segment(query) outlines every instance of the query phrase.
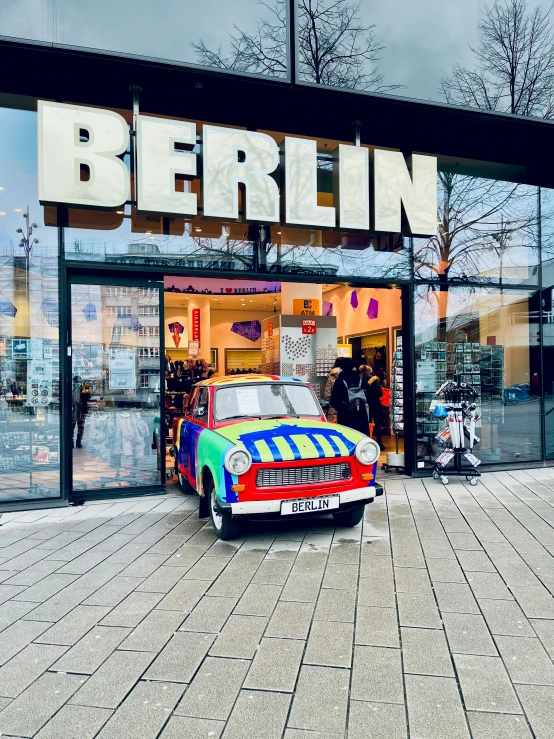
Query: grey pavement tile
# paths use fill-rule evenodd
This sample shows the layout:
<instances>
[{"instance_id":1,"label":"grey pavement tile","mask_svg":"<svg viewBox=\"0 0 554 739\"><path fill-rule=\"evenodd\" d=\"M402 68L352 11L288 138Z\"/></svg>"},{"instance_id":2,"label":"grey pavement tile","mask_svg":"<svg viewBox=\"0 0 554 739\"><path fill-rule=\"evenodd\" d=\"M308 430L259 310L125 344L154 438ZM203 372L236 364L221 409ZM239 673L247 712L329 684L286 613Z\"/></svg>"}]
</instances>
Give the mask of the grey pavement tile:
<instances>
[{"instance_id":1,"label":"grey pavement tile","mask_svg":"<svg viewBox=\"0 0 554 739\"><path fill-rule=\"evenodd\" d=\"M121 573L122 576L146 578L153 574L157 569L163 565L167 558L167 555L155 554L148 552L146 552L139 557L125 568Z\"/></svg>"},{"instance_id":2,"label":"grey pavement tile","mask_svg":"<svg viewBox=\"0 0 554 739\"><path fill-rule=\"evenodd\" d=\"M267 584L255 583L251 583L246 589L243 595L236 606L234 612L235 614L261 616L271 616L274 610L282 590L282 586Z\"/></svg>"},{"instance_id":3,"label":"grey pavement tile","mask_svg":"<svg viewBox=\"0 0 554 739\"><path fill-rule=\"evenodd\" d=\"M186 573L184 577L185 579L208 580L214 581L231 561L229 558L204 556L191 568Z\"/></svg>"},{"instance_id":4,"label":"grey pavement tile","mask_svg":"<svg viewBox=\"0 0 554 739\"><path fill-rule=\"evenodd\" d=\"M517 685L516 689L526 715L534 735L534 739L551 739L554 734L554 687L547 686Z\"/></svg>"},{"instance_id":5,"label":"grey pavement tile","mask_svg":"<svg viewBox=\"0 0 554 739\"><path fill-rule=\"evenodd\" d=\"M407 739L407 733L406 712L404 706L399 705L356 701L351 701L350 706L348 725L348 739L369 739L375 737L381 739Z\"/></svg>"},{"instance_id":6,"label":"grey pavement tile","mask_svg":"<svg viewBox=\"0 0 554 739\"><path fill-rule=\"evenodd\" d=\"M441 623L437 607L433 595L404 593L397 594L399 617L400 626L408 626L426 628L441 628Z\"/></svg>"},{"instance_id":7,"label":"grey pavement tile","mask_svg":"<svg viewBox=\"0 0 554 739\"><path fill-rule=\"evenodd\" d=\"M280 638L307 639L308 634L314 611L314 605L310 603L302 603L279 601L266 629L265 636Z\"/></svg>"},{"instance_id":8,"label":"grey pavement tile","mask_svg":"<svg viewBox=\"0 0 554 739\"><path fill-rule=\"evenodd\" d=\"M462 570L458 562L453 559L428 559L427 566L432 583L438 582L465 583L466 579Z\"/></svg>"},{"instance_id":9,"label":"grey pavement tile","mask_svg":"<svg viewBox=\"0 0 554 739\"><path fill-rule=\"evenodd\" d=\"M452 546L456 550L464 550L468 551L475 550L481 550L482 548L478 540L473 533L449 533L448 538Z\"/></svg>"},{"instance_id":10,"label":"grey pavement tile","mask_svg":"<svg viewBox=\"0 0 554 739\"><path fill-rule=\"evenodd\" d=\"M129 635L120 645L120 649L139 651L160 652L182 623L185 614L175 611L164 611L155 609L149 613L146 617Z\"/></svg>"},{"instance_id":11,"label":"grey pavement tile","mask_svg":"<svg viewBox=\"0 0 554 739\"><path fill-rule=\"evenodd\" d=\"M399 631L397 613L395 608L386 608L358 606L357 611L355 635L355 643L363 645L396 647L400 647L399 640Z\"/></svg>"},{"instance_id":12,"label":"grey pavement tile","mask_svg":"<svg viewBox=\"0 0 554 739\"><path fill-rule=\"evenodd\" d=\"M95 536L88 534L83 538L87 541L96 542L95 551L100 552L104 552L111 554L117 551L133 540L134 536L117 533L112 533L110 536L110 531L114 531L113 527L107 527L103 531L101 527L94 532Z\"/></svg>"},{"instance_id":13,"label":"grey pavement tile","mask_svg":"<svg viewBox=\"0 0 554 739\"><path fill-rule=\"evenodd\" d=\"M513 600L513 597L501 577L497 573L481 572L472 572L468 573L467 580L472 590L474 595L478 600L482 598L486 599L507 600Z\"/></svg>"},{"instance_id":14,"label":"grey pavement tile","mask_svg":"<svg viewBox=\"0 0 554 739\"><path fill-rule=\"evenodd\" d=\"M20 620L16 622L2 632L0 638L0 665L4 665L9 660L29 644L39 637L44 631L50 627L49 623Z\"/></svg>"},{"instance_id":15,"label":"grey pavement tile","mask_svg":"<svg viewBox=\"0 0 554 739\"><path fill-rule=\"evenodd\" d=\"M17 598L18 595L26 591L25 586L19 586L4 584L0 585L0 604L1 604L9 600Z\"/></svg>"},{"instance_id":16,"label":"grey pavement tile","mask_svg":"<svg viewBox=\"0 0 554 739\"><path fill-rule=\"evenodd\" d=\"M14 698L20 694L61 657L67 648L65 647L37 644L30 644L0 668L0 696Z\"/></svg>"},{"instance_id":17,"label":"grey pavement tile","mask_svg":"<svg viewBox=\"0 0 554 739\"><path fill-rule=\"evenodd\" d=\"M34 640L40 643L65 645L72 646L80 639L110 611L109 607L93 606L77 606L65 616L52 626L41 636Z\"/></svg>"},{"instance_id":18,"label":"grey pavement tile","mask_svg":"<svg viewBox=\"0 0 554 739\"><path fill-rule=\"evenodd\" d=\"M99 589L106 584L116 576L124 569L125 565L120 563L115 563L108 561L104 561L79 578L76 582L77 586L81 588L91 588L91 593Z\"/></svg>"},{"instance_id":19,"label":"grey pavement tile","mask_svg":"<svg viewBox=\"0 0 554 739\"><path fill-rule=\"evenodd\" d=\"M227 720L238 695L251 663L245 660L207 657L198 670L181 701L175 710L176 714L185 716L208 719Z\"/></svg>"},{"instance_id":20,"label":"grey pavement tile","mask_svg":"<svg viewBox=\"0 0 554 739\"><path fill-rule=\"evenodd\" d=\"M115 709L123 700L148 667L154 658L154 654L146 652L116 650L111 655L89 679L72 698L72 703L84 706Z\"/></svg>"},{"instance_id":21,"label":"grey pavement tile","mask_svg":"<svg viewBox=\"0 0 554 739\"><path fill-rule=\"evenodd\" d=\"M530 622L535 632L541 641L544 647L554 661L554 620L531 620Z\"/></svg>"},{"instance_id":22,"label":"grey pavement tile","mask_svg":"<svg viewBox=\"0 0 554 739\"><path fill-rule=\"evenodd\" d=\"M188 612L192 611L198 602L211 585L211 581L207 580L180 580L169 592L158 605L158 608L162 610L176 610L182 612Z\"/></svg>"},{"instance_id":23,"label":"grey pavement tile","mask_svg":"<svg viewBox=\"0 0 554 739\"><path fill-rule=\"evenodd\" d=\"M20 573L17 571L4 570L0 570L0 582L4 582L9 580L12 578L16 578ZM23 583L11 582L15 585L19 584L23 585L28 583Z\"/></svg>"},{"instance_id":24,"label":"grey pavement tile","mask_svg":"<svg viewBox=\"0 0 554 739\"><path fill-rule=\"evenodd\" d=\"M254 655L269 620L263 617L231 615L210 650L210 656L233 657L251 659Z\"/></svg>"},{"instance_id":25,"label":"grey pavement tile","mask_svg":"<svg viewBox=\"0 0 554 739\"><path fill-rule=\"evenodd\" d=\"M418 568L395 568L395 579L396 591L399 593L431 593L431 584L426 570Z\"/></svg>"},{"instance_id":26,"label":"grey pavement tile","mask_svg":"<svg viewBox=\"0 0 554 739\"><path fill-rule=\"evenodd\" d=\"M185 545L180 548L165 561L165 566L174 566L185 567L189 570L204 554L207 547L195 545L196 546ZM153 551L153 548L149 551Z\"/></svg>"},{"instance_id":27,"label":"grey pavement tile","mask_svg":"<svg viewBox=\"0 0 554 739\"><path fill-rule=\"evenodd\" d=\"M554 619L554 599L551 593L540 584L539 586L512 586L511 591L521 607L523 611L528 618L535 618Z\"/></svg>"},{"instance_id":28,"label":"grey pavement tile","mask_svg":"<svg viewBox=\"0 0 554 739\"><path fill-rule=\"evenodd\" d=\"M93 674L100 666L130 633L130 629L125 628L96 626L72 647L54 664L52 669L58 671L85 674Z\"/></svg>"},{"instance_id":29,"label":"grey pavement tile","mask_svg":"<svg viewBox=\"0 0 554 739\"><path fill-rule=\"evenodd\" d=\"M261 642L244 683L245 688L260 690L284 692L293 692L304 651L304 642L297 640L285 639L263 638Z\"/></svg>"},{"instance_id":30,"label":"grey pavement tile","mask_svg":"<svg viewBox=\"0 0 554 739\"><path fill-rule=\"evenodd\" d=\"M473 614L443 613L443 622L451 652L455 653L490 656L498 656L497 651L485 621L481 615Z\"/></svg>"},{"instance_id":31,"label":"grey pavement tile","mask_svg":"<svg viewBox=\"0 0 554 739\"><path fill-rule=\"evenodd\" d=\"M394 544L393 545L393 559L395 567L426 568L426 562L421 547L411 547ZM452 556L447 558L453 559L456 557L452 551Z\"/></svg>"},{"instance_id":32,"label":"grey pavement tile","mask_svg":"<svg viewBox=\"0 0 554 739\"><path fill-rule=\"evenodd\" d=\"M204 596L193 609L180 628L184 631L194 631L198 632L218 634L222 629L237 603L237 598L228 598Z\"/></svg>"},{"instance_id":33,"label":"grey pavement tile","mask_svg":"<svg viewBox=\"0 0 554 739\"><path fill-rule=\"evenodd\" d=\"M85 552L75 559L71 558L67 563L57 571L63 574L75 574L80 575L85 574L110 556L110 552L100 549L95 548ZM53 560L58 559L56 552L48 557ZM76 542L69 546L72 547L81 542Z\"/></svg>"},{"instance_id":34,"label":"grey pavement tile","mask_svg":"<svg viewBox=\"0 0 554 739\"><path fill-rule=\"evenodd\" d=\"M143 578L130 577L126 577L119 575L112 579L98 590L86 600L85 604L90 605L109 606L114 607L127 597L135 588L143 582Z\"/></svg>"},{"instance_id":35,"label":"grey pavement tile","mask_svg":"<svg viewBox=\"0 0 554 739\"><path fill-rule=\"evenodd\" d=\"M161 566L135 589L140 592L157 592L166 594L180 581L187 570L187 567L165 566Z\"/></svg>"},{"instance_id":36,"label":"grey pavement tile","mask_svg":"<svg viewBox=\"0 0 554 739\"><path fill-rule=\"evenodd\" d=\"M11 573L13 575L8 582L9 584L30 586L34 585L61 567L61 563L47 560L42 560L37 562L33 565L23 570Z\"/></svg>"},{"instance_id":37,"label":"grey pavement tile","mask_svg":"<svg viewBox=\"0 0 554 739\"><path fill-rule=\"evenodd\" d=\"M405 680L410 730L412 737L421 737L427 739L454 739L470 739L469 733L456 681L452 678L414 675L406 675Z\"/></svg>"},{"instance_id":38,"label":"grey pavement tile","mask_svg":"<svg viewBox=\"0 0 554 739\"><path fill-rule=\"evenodd\" d=\"M391 550L390 539L382 537L362 536L362 543L361 552L362 556L368 555L375 556L391 556Z\"/></svg>"},{"instance_id":39,"label":"grey pavement tile","mask_svg":"<svg viewBox=\"0 0 554 739\"><path fill-rule=\"evenodd\" d=\"M458 676L460 682L466 710L482 711L504 713L522 713L521 709L511 682L501 659L497 657L455 654L454 659Z\"/></svg>"},{"instance_id":40,"label":"grey pavement tile","mask_svg":"<svg viewBox=\"0 0 554 739\"><path fill-rule=\"evenodd\" d=\"M16 601L9 601L0 605L0 632L36 608L36 604Z\"/></svg>"},{"instance_id":41,"label":"grey pavement tile","mask_svg":"<svg viewBox=\"0 0 554 739\"><path fill-rule=\"evenodd\" d=\"M23 600L29 602L34 602L41 603L53 596L75 581L77 575L50 574L34 585L27 588L22 592L14 596L14 600Z\"/></svg>"},{"instance_id":42,"label":"grey pavement tile","mask_svg":"<svg viewBox=\"0 0 554 739\"><path fill-rule=\"evenodd\" d=\"M252 583L258 583L272 585L284 585L289 575L293 565L293 559L269 559L265 558L252 579Z\"/></svg>"},{"instance_id":43,"label":"grey pavement tile","mask_svg":"<svg viewBox=\"0 0 554 739\"><path fill-rule=\"evenodd\" d=\"M158 735L181 696L184 690L184 685L159 682L146 682L140 681L98 735L98 739L155 739Z\"/></svg>"},{"instance_id":44,"label":"grey pavement tile","mask_svg":"<svg viewBox=\"0 0 554 739\"><path fill-rule=\"evenodd\" d=\"M159 654L145 675L145 679L178 683L190 683L197 669L210 649L214 639L213 635L188 632L177 632Z\"/></svg>"},{"instance_id":45,"label":"grey pavement tile","mask_svg":"<svg viewBox=\"0 0 554 739\"><path fill-rule=\"evenodd\" d=\"M438 604L441 612L474 613L480 613L479 608L468 584L450 583L435 583L434 588Z\"/></svg>"},{"instance_id":46,"label":"grey pavement tile","mask_svg":"<svg viewBox=\"0 0 554 739\"><path fill-rule=\"evenodd\" d=\"M372 577L362 577L359 579L358 592L358 605L384 607L394 607L396 604L395 598L394 583L392 577L378 578Z\"/></svg>"},{"instance_id":47,"label":"grey pavement tile","mask_svg":"<svg viewBox=\"0 0 554 739\"><path fill-rule=\"evenodd\" d=\"M2 711L11 701L11 699L7 698L0 697L0 711Z\"/></svg>"},{"instance_id":48,"label":"grey pavement tile","mask_svg":"<svg viewBox=\"0 0 554 739\"><path fill-rule=\"evenodd\" d=\"M34 737L41 728L67 701L80 686L83 680L82 676L49 673L45 673L5 708L0 714L0 731L3 735L12 735L20 737ZM55 739L63 739L60 735Z\"/></svg>"},{"instance_id":49,"label":"grey pavement tile","mask_svg":"<svg viewBox=\"0 0 554 739\"><path fill-rule=\"evenodd\" d=\"M554 686L554 665L540 642L538 638L503 636L496 636L497 646L504 661L512 682L517 683Z\"/></svg>"},{"instance_id":50,"label":"grey pavement tile","mask_svg":"<svg viewBox=\"0 0 554 739\"><path fill-rule=\"evenodd\" d=\"M455 559L456 555L453 548L446 538L443 540L422 540L422 547L426 560L433 558L440 559Z\"/></svg>"},{"instance_id":51,"label":"grey pavement tile","mask_svg":"<svg viewBox=\"0 0 554 739\"><path fill-rule=\"evenodd\" d=\"M463 569L466 573L471 572L478 572L495 573L496 569L487 555L484 551L457 551L458 559Z\"/></svg>"},{"instance_id":52,"label":"grey pavement tile","mask_svg":"<svg viewBox=\"0 0 554 739\"><path fill-rule=\"evenodd\" d=\"M393 559L389 556L380 556L367 554L363 554L360 559L360 564L359 568L360 572L360 578L365 578L370 577L374 579L385 579L392 580L393 574Z\"/></svg>"},{"instance_id":53,"label":"grey pavement tile","mask_svg":"<svg viewBox=\"0 0 554 739\"><path fill-rule=\"evenodd\" d=\"M402 676L401 654L399 649L364 646L355 646L352 673L351 698L357 700L404 704L404 690Z\"/></svg>"},{"instance_id":54,"label":"grey pavement tile","mask_svg":"<svg viewBox=\"0 0 554 739\"><path fill-rule=\"evenodd\" d=\"M284 739L343 739L344 734L305 730L301 729L295 729L287 728L284 735Z\"/></svg>"},{"instance_id":55,"label":"grey pavement tile","mask_svg":"<svg viewBox=\"0 0 554 739\"><path fill-rule=\"evenodd\" d=\"M29 613L25 615L25 620L48 621L55 622L61 619L91 595L91 588L82 589L77 587L78 581L71 585L50 598L41 605L33 604L34 608Z\"/></svg>"},{"instance_id":56,"label":"grey pavement tile","mask_svg":"<svg viewBox=\"0 0 554 739\"><path fill-rule=\"evenodd\" d=\"M440 630L402 627L401 631L404 672L417 674L450 677L454 677L454 672L449 651L444 632Z\"/></svg>"},{"instance_id":57,"label":"grey pavement tile","mask_svg":"<svg viewBox=\"0 0 554 739\"><path fill-rule=\"evenodd\" d=\"M354 618L357 592L353 590L348 591L331 589L321 589L318 600L314 616L314 620L353 622Z\"/></svg>"},{"instance_id":58,"label":"grey pavement tile","mask_svg":"<svg viewBox=\"0 0 554 739\"><path fill-rule=\"evenodd\" d=\"M170 533L165 536L161 539L149 549L149 553L166 555L171 556L183 546L183 538L181 535Z\"/></svg>"},{"instance_id":59,"label":"grey pavement tile","mask_svg":"<svg viewBox=\"0 0 554 739\"><path fill-rule=\"evenodd\" d=\"M291 728L303 729L318 732L338 733L343 737L346 726L347 704L350 670L304 665L301 669L287 725Z\"/></svg>"},{"instance_id":60,"label":"grey pavement tile","mask_svg":"<svg viewBox=\"0 0 554 739\"><path fill-rule=\"evenodd\" d=\"M461 515L456 516L458 517L441 517L440 521L444 529L448 533L472 533L471 528Z\"/></svg>"},{"instance_id":61,"label":"grey pavement tile","mask_svg":"<svg viewBox=\"0 0 554 739\"><path fill-rule=\"evenodd\" d=\"M487 600L483 599L478 602L492 635L527 636L534 636L534 632L530 624L516 602L504 600Z\"/></svg>"},{"instance_id":62,"label":"grey pavement tile","mask_svg":"<svg viewBox=\"0 0 554 739\"><path fill-rule=\"evenodd\" d=\"M282 693L242 690L232 711L223 735L224 739L258 739L262 736L266 739L281 739L285 726L292 696Z\"/></svg>"},{"instance_id":63,"label":"grey pavement tile","mask_svg":"<svg viewBox=\"0 0 554 739\"><path fill-rule=\"evenodd\" d=\"M349 623L320 621L313 620L312 626L307 644L306 651L303 661L307 664L311 664L335 667L350 667L352 655L353 625Z\"/></svg>"},{"instance_id":64,"label":"grey pavement tile","mask_svg":"<svg viewBox=\"0 0 554 739\"><path fill-rule=\"evenodd\" d=\"M219 739L224 728L224 722L208 719L191 718L187 717L173 715L159 736L159 739Z\"/></svg>"},{"instance_id":65,"label":"grey pavement tile","mask_svg":"<svg viewBox=\"0 0 554 739\"><path fill-rule=\"evenodd\" d=\"M102 620L101 625L130 627L132 628L138 625L146 616L160 601L164 595L159 593L132 592Z\"/></svg>"},{"instance_id":66,"label":"grey pavement tile","mask_svg":"<svg viewBox=\"0 0 554 739\"><path fill-rule=\"evenodd\" d=\"M533 739L526 721L523 717L514 715L489 713L468 711L468 717L473 739Z\"/></svg>"},{"instance_id":67,"label":"grey pavement tile","mask_svg":"<svg viewBox=\"0 0 554 739\"><path fill-rule=\"evenodd\" d=\"M335 564L329 563L326 568L322 584L323 588L348 589L355 589L358 581L358 564L335 563Z\"/></svg>"},{"instance_id":68,"label":"grey pavement tile","mask_svg":"<svg viewBox=\"0 0 554 739\"><path fill-rule=\"evenodd\" d=\"M311 603L316 603L320 591L323 574L321 573L308 574L300 572L296 573L293 570L290 575L281 594L281 600Z\"/></svg>"},{"instance_id":69,"label":"grey pavement tile","mask_svg":"<svg viewBox=\"0 0 554 739\"><path fill-rule=\"evenodd\" d=\"M353 564L358 564L360 556L360 543L357 541L342 541L342 539L337 537L337 533L335 533L335 537L331 546L328 562L334 564L340 563ZM368 550L367 555L372 554L372 550Z\"/></svg>"},{"instance_id":70,"label":"grey pavement tile","mask_svg":"<svg viewBox=\"0 0 554 739\"><path fill-rule=\"evenodd\" d=\"M112 714L111 710L72 705L64 705L36 736L36 739L93 739Z\"/></svg>"}]
</instances>

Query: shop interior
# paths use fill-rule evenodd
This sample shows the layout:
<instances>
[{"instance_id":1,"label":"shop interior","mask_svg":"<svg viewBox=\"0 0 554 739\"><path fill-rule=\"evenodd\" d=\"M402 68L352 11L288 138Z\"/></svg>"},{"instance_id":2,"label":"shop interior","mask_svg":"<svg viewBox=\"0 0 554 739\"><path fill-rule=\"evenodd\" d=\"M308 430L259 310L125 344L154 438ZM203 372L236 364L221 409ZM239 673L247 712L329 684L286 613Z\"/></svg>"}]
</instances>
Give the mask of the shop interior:
<instances>
[{"instance_id":1,"label":"shop interior","mask_svg":"<svg viewBox=\"0 0 554 739\"><path fill-rule=\"evenodd\" d=\"M212 375L263 373L297 377L311 383L325 410L325 388L329 374L338 357L352 357L357 367L365 365L379 376L383 391L381 419L383 450L380 462L386 462L387 452L403 452L401 290L392 288L358 288L337 284L299 283L168 276L164 281L163 325L165 354L163 363L165 377L160 380L160 310L158 289L103 285L72 285L73 334L81 338L73 343L73 491L158 484L161 465L157 450L152 448L152 433L158 422L161 392L166 428L171 429L172 420L182 414L183 404L193 383ZM170 456L165 457L168 473L174 466ZM367 432L376 437L374 418ZM176 477L165 480L169 486L176 483Z\"/></svg>"}]
</instances>

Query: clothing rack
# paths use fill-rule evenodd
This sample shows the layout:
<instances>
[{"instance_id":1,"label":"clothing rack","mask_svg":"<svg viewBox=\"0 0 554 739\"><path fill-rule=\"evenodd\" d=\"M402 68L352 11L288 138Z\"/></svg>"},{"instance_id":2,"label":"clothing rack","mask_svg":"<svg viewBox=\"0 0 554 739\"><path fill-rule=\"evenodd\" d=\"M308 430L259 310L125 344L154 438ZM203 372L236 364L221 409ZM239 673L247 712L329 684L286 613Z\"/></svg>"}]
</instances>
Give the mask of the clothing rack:
<instances>
[{"instance_id":1,"label":"clothing rack","mask_svg":"<svg viewBox=\"0 0 554 739\"><path fill-rule=\"evenodd\" d=\"M391 427L395 437L395 452L389 452L387 455L387 462L381 465L383 471L387 472L392 469L396 469L399 472L404 472L405 462L405 458L404 453L399 453L399 434L404 431L403 396L403 357L401 336L397 340L397 345L393 355L393 360L391 376L391 385L390 408Z\"/></svg>"},{"instance_id":2,"label":"clothing rack","mask_svg":"<svg viewBox=\"0 0 554 739\"><path fill-rule=\"evenodd\" d=\"M435 437L438 442L444 446L443 450L436 458L433 470L433 478L440 481L446 486L449 481L447 472L460 476L465 476L471 485L476 485L480 473L477 468L481 461L473 453L473 448L480 440L475 433L476 425L480 418L476 403L478 392L472 385L461 381L459 375L455 375L454 380L448 380L434 393L444 404L435 406L435 415L446 418L446 424ZM470 464L464 466L464 460ZM447 466L452 462L451 468Z\"/></svg>"}]
</instances>

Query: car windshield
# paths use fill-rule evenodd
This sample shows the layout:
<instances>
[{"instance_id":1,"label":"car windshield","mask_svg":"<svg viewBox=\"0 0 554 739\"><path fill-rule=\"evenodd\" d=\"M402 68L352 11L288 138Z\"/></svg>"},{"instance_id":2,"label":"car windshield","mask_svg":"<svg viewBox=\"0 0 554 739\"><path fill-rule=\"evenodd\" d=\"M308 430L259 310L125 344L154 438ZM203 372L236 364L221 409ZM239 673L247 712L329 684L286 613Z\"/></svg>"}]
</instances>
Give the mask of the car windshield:
<instances>
[{"instance_id":1,"label":"car windshield","mask_svg":"<svg viewBox=\"0 0 554 739\"><path fill-rule=\"evenodd\" d=\"M271 383L248 384L218 388L215 393L214 416L215 421L222 421L239 418L295 417L302 416L321 417L321 411L310 388L304 385Z\"/></svg>"}]
</instances>

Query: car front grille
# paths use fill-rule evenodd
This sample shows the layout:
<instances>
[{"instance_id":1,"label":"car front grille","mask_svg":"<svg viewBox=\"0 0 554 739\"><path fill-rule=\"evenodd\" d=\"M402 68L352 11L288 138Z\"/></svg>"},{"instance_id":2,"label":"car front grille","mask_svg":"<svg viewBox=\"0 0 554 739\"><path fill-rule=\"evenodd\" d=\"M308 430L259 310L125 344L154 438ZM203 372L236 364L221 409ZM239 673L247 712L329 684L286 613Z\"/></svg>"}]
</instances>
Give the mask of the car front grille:
<instances>
[{"instance_id":1,"label":"car front grille","mask_svg":"<svg viewBox=\"0 0 554 739\"><path fill-rule=\"evenodd\" d=\"M337 463L313 466L308 466L273 468L258 469L256 477L256 484L258 488L300 485L306 485L314 483L320 483L342 481L350 479L351 475L350 465L347 463Z\"/></svg>"}]
</instances>

